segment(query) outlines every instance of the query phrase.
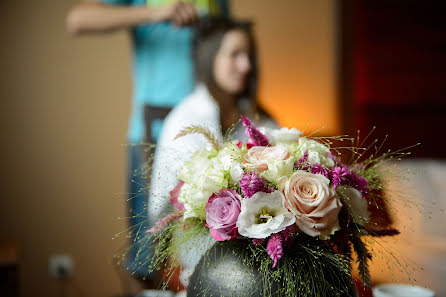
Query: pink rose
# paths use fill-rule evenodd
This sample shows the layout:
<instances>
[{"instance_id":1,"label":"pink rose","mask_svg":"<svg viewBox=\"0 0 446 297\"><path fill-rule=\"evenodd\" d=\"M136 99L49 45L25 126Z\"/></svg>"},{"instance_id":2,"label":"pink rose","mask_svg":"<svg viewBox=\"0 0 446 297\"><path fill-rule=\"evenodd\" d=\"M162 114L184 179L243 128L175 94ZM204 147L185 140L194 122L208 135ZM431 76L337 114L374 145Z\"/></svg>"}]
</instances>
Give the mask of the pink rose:
<instances>
[{"instance_id":1,"label":"pink rose","mask_svg":"<svg viewBox=\"0 0 446 297\"><path fill-rule=\"evenodd\" d=\"M214 239L218 241L231 240L237 233L236 222L241 210L241 197L234 191L229 189L227 190L220 190L218 194L213 194L209 199L205 207L206 215L206 225L210 228L210 232Z\"/></svg>"},{"instance_id":2,"label":"pink rose","mask_svg":"<svg viewBox=\"0 0 446 297\"><path fill-rule=\"evenodd\" d=\"M242 161L242 165L250 170L256 170L260 172L268 170L267 160L285 160L289 158L290 154L287 149L283 146L263 147L265 146L255 146L250 148L247 153L244 157Z\"/></svg>"},{"instance_id":3,"label":"pink rose","mask_svg":"<svg viewBox=\"0 0 446 297\"><path fill-rule=\"evenodd\" d=\"M298 170L289 179L283 179L280 183L280 189L283 193L285 197L285 206L296 216L296 225L305 233L311 236L318 236L322 239L326 239L336 231L340 229L338 219L338 214L342 205L333 188L329 186L330 182L326 177L320 174L314 174Z\"/></svg>"}]
</instances>

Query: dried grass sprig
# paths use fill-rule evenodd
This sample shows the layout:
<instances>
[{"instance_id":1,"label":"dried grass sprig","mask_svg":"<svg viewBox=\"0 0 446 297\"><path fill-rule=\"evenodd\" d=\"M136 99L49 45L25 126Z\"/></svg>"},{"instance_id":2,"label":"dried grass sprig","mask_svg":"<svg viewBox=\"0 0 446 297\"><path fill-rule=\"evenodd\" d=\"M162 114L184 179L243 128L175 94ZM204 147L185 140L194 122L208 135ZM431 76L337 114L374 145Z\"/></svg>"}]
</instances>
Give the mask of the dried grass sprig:
<instances>
[{"instance_id":1,"label":"dried grass sprig","mask_svg":"<svg viewBox=\"0 0 446 297\"><path fill-rule=\"evenodd\" d=\"M209 129L204 127L195 125L191 125L183 129L175 136L174 140L189 134L201 134L207 139L214 149L218 150L220 146L220 144L216 137L213 134Z\"/></svg>"}]
</instances>

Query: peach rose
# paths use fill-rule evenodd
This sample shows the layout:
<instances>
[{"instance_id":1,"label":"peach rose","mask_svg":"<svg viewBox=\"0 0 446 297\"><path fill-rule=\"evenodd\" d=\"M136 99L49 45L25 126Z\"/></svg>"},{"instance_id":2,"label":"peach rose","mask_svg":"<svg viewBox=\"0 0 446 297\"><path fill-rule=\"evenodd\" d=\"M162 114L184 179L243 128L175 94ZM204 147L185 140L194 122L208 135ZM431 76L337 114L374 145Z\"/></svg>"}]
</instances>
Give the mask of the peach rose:
<instances>
[{"instance_id":1,"label":"peach rose","mask_svg":"<svg viewBox=\"0 0 446 297\"><path fill-rule=\"evenodd\" d=\"M281 180L279 188L283 193L285 198L285 206L296 216L296 225L305 233L311 236L318 236L322 239L328 239L335 231L339 230L338 214L342 205L333 188L329 186L330 181L325 176L318 174L314 174L304 171L298 170L289 178L285 178Z\"/></svg>"},{"instance_id":2,"label":"peach rose","mask_svg":"<svg viewBox=\"0 0 446 297\"><path fill-rule=\"evenodd\" d=\"M289 158L290 154L287 149L283 146L275 146L271 147L259 146L255 146L250 148L247 153L243 158L242 162L241 162L244 167L250 170L256 170L260 172L268 170L267 160L285 160Z\"/></svg>"}]
</instances>

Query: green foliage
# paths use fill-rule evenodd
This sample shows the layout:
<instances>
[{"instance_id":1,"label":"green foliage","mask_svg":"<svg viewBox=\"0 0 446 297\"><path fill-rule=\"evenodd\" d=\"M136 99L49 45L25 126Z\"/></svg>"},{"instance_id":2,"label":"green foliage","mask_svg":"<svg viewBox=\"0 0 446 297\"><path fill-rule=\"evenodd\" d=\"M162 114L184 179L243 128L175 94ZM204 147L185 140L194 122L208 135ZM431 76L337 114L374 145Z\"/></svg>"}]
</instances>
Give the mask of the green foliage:
<instances>
[{"instance_id":1,"label":"green foliage","mask_svg":"<svg viewBox=\"0 0 446 297\"><path fill-rule=\"evenodd\" d=\"M350 235L350 239L353 245L353 248L356 254L357 254L357 258L359 274L361 278L364 285L368 287L371 287L371 279L369 270L368 265L368 260L371 259L371 255L368 251L366 246L362 240L361 241L360 233L358 232L354 232Z\"/></svg>"}]
</instances>

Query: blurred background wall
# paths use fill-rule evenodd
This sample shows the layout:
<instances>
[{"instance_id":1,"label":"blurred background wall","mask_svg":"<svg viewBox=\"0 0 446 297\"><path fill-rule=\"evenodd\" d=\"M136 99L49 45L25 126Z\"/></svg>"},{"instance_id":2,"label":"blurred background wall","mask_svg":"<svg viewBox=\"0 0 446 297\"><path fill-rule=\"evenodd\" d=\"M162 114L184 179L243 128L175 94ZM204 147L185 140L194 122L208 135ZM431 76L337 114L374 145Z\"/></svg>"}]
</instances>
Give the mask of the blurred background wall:
<instances>
[{"instance_id":1,"label":"blurred background wall","mask_svg":"<svg viewBox=\"0 0 446 297\"><path fill-rule=\"evenodd\" d=\"M0 241L16 242L19 248L19 280L21 296L60 296L63 289L60 283L48 276L48 258L55 254L70 254L74 260L74 276L69 285L70 296L118 296L129 286L129 280L115 271L110 263L112 254L125 243L125 238L111 239L115 234L126 228L125 220L115 219L125 215L125 197L126 155L125 138L131 93L129 40L125 32L73 39L65 31L65 18L68 10L78 2L74 0L56 1L24 1L2 0L0 4L0 111L1 133L0 160L1 167L0 194ZM284 125L297 127L310 132L325 126L324 134L338 134L340 130L338 107L335 94L335 6L332 0L279 0L233 0L232 5L234 16L251 18L255 21L261 61L261 102Z\"/></svg>"},{"instance_id":2,"label":"blurred background wall","mask_svg":"<svg viewBox=\"0 0 446 297\"><path fill-rule=\"evenodd\" d=\"M384 1L348 0L341 2L342 36L339 41L343 46L341 61L343 71L340 79L346 82L341 89L344 113L351 122L342 126L351 132L358 128L363 132L369 131L373 126L377 126L375 135L382 139L389 133L389 137L382 150L408 147L421 141L421 147L412 150L416 157L446 157L446 139L436 136L437 129L446 125L446 23L443 13L446 9L446 3L442 1L429 0L421 2L413 0L407 1ZM347 113L344 109L349 109L351 113Z\"/></svg>"}]
</instances>

